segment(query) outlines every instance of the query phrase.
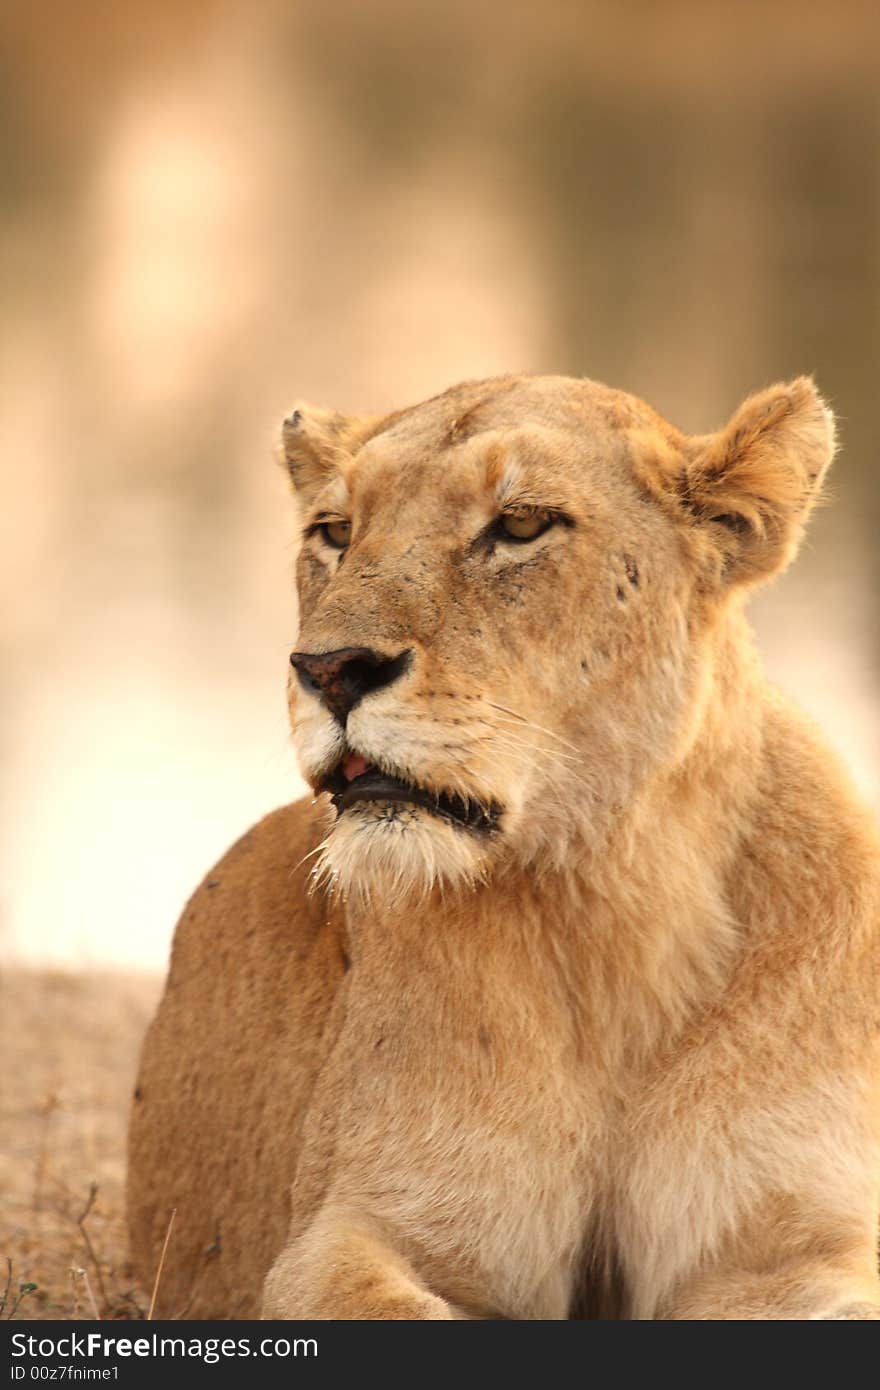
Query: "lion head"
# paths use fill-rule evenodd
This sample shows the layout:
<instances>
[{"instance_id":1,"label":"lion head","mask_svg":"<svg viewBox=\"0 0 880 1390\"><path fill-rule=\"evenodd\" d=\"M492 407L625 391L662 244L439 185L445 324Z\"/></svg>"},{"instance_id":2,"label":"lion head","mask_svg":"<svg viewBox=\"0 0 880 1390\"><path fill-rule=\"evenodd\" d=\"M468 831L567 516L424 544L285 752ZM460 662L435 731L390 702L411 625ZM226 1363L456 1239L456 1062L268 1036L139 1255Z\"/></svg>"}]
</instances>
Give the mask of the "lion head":
<instances>
[{"instance_id":1,"label":"lion head","mask_svg":"<svg viewBox=\"0 0 880 1390\"><path fill-rule=\"evenodd\" d=\"M717 435L686 437L635 397L584 379L511 377L464 384L410 409L378 418L352 418L300 406L283 424L282 451L299 503L303 536L297 564L300 628L288 686L294 742L305 777L333 808L316 869L347 894L396 896L473 884L511 864L553 865L570 860L573 843L598 846L657 766L670 767L686 757L715 679L724 625L737 620L744 592L788 563L833 452L833 420L808 378L773 387L749 399Z\"/></svg>"}]
</instances>

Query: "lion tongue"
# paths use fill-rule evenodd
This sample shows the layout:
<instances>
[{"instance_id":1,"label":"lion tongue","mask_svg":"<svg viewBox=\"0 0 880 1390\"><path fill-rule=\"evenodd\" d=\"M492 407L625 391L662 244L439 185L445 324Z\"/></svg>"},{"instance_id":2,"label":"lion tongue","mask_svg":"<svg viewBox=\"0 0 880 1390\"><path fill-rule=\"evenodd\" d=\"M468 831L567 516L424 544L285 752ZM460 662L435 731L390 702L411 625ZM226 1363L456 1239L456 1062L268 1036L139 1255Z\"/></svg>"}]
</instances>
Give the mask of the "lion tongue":
<instances>
[{"instance_id":1,"label":"lion tongue","mask_svg":"<svg viewBox=\"0 0 880 1390\"><path fill-rule=\"evenodd\" d=\"M351 753L344 760L342 764L342 772L347 782L350 782L364 773L373 766L366 757L356 753Z\"/></svg>"}]
</instances>

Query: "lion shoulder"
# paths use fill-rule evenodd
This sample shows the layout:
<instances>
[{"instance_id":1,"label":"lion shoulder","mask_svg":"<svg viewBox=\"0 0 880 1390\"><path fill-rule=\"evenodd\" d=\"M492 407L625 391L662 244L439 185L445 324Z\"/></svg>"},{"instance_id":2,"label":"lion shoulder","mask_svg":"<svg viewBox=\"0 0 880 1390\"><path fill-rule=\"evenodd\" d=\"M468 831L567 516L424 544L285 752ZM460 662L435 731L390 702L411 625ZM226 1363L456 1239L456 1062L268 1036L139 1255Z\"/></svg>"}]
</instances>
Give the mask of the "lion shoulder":
<instances>
[{"instance_id":1,"label":"lion shoulder","mask_svg":"<svg viewBox=\"0 0 880 1390\"><path fill-rule=\"evenodd\" d=\"M310 878L312 851L320 844L324 831L320 810L308 797L267 814L238 839L204 877L183 910L176 929L172 957L172 972L200 972L205 965L222 965L224 957L233 957L240 969L244 960L254 965L264 957L273 969L291 950L298 955L312 943L327 915L327 897L319 890L313 890Z\"/></svg>"}]
</instances>

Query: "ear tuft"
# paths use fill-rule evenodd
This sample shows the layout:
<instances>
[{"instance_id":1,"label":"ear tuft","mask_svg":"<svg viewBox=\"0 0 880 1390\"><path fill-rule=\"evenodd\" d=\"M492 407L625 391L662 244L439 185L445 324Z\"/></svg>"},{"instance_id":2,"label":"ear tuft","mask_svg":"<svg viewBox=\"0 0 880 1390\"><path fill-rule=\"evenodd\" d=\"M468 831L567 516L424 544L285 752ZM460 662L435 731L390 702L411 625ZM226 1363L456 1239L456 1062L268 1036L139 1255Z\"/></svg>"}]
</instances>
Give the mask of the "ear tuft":
<instances>
[{"instance_id":1,"label":"ear tuft","mask_svg":"<svg viewBox=\"0 0 880 1390\"><path fill-rule=\"evenodd\" d=\"M748 398L720 433L690 441L690 461L682 481L682 500L699 521L712 526L725 556L725 573L730 580L756 582L783 568L794 554L835 449L834 419L810 378L800 377L787 384L775 385Z\"/></svg>"}]
</instances>

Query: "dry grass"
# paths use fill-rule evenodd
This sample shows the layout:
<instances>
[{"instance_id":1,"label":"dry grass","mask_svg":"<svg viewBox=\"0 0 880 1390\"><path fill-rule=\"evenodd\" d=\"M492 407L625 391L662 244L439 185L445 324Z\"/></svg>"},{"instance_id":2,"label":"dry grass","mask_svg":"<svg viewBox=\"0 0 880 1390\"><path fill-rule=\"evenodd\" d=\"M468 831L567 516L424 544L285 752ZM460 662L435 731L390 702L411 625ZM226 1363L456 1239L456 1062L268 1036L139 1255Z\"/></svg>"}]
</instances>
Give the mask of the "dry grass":
<instances>
[{"instance_id":1,"label":"dry grass","mask_svg":"<svg viewBox=\"0 0 880 1390\"><path fill-rule=\"evenodd\" d=\"M150 1293L136 1286L127 1263L124 1205L125 1137L129 1104L141 1040L161 986L155 977L102 974L72 975L55 972L7 971L3 976L0 1009L0 1056L2 1060L2 1089L0 1165L0 1302L8 1289L0 1316L33 1319L144 1316Z\"/></svg>"}]
</instances>

